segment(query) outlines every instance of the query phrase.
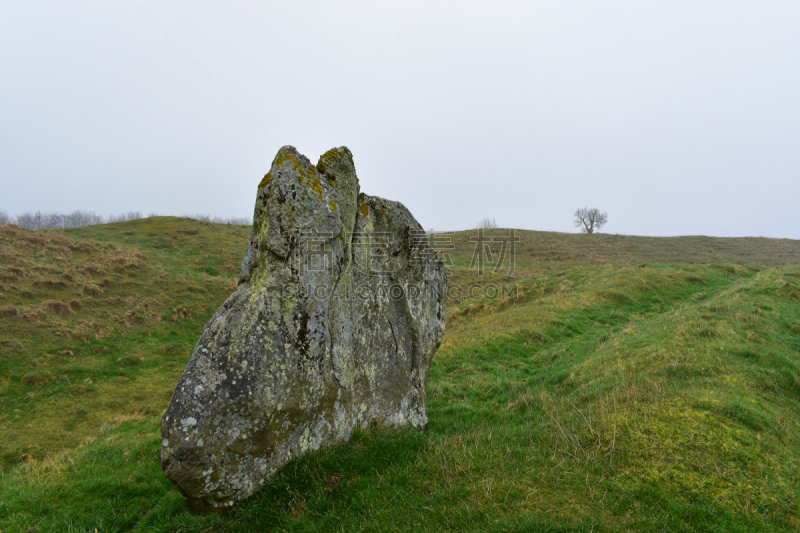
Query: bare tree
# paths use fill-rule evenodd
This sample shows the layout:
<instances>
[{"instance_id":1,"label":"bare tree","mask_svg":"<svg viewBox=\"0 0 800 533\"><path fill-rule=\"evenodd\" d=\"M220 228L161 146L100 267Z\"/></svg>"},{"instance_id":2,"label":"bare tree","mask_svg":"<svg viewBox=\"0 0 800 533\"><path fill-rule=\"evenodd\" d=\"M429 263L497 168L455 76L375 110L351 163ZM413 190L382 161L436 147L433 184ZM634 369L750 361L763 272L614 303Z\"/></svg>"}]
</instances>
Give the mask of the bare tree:
<instances>
[{"instance_id":1,"label":"bare tree","mask_svg":"<svg viewBox=\"0 0 800 533\"><path fill-rule=\"evenodd\" d=\"M252 219L241 217L227 217L213 216L206 214L198 213L196 214L187 214L183 215L183 218L189 218L208 223L224 224L243 225L247 225L252 224Z\"/></svg>"},{"instance_id":2,"label":"bare tree","mask_svg":"<svg viewBox=\"0 0 800 533\"><path fill-rule=\"evenodd\" d=\"M237 225L250 225L254 222L250 219L243 217L229 217L227 218L215 217L213 222L218 223L230 224Z\"/></svg>"},{"instance_id":3,"label":"bare tree","mask_svg":"<svg viewBox=\"0 0 800 533\"><path fill-rule=\"evenodd\" d=\"M62 224L58 227L69 228L74 228L100 224L104 224L104 217L95 213L86 211L77 210L73 212L65 215L60 215L60 222Z\"/></svg>"},{"instance_id":4,"label":"bare tree","mask_svg":"<svg viewBox=\"0 0 800 533\"><path fill-rule=\"evenodd\" d=\"M498 226L494 218L485 218L478 222L477 229L496 229Z\"/></svg>"},{"instance_id":5,"label":"bare tree","mask_svg":"<svg viewBox=\"0 0 800 533\"><path fill-rule=\"evenodd\" d=\"M198 213L194 214L189 214L183 215L183 218L188 218L196 220L201 222L208 223L212 221L212 219L211 215L201 213Z\"/></svg>"},{"instance_id":6,"label":"bare tree","mask_svg":"<svg viewBox=\"0 0 800 533\"><path fill-rule=\"evenodd\" d=\"M2 226L8 223L13 221L8 215L5 211L0 211L0 226Z\"/></svg>"},{"instance_id":7,"label":"bare tree","mask_svg":"<svg viewBox=\"0 0 800 533\"><path fill-rule=\"evenodd\" d=\"M575 218L574 223L575 227L580 228L581 232L591 234L600 230L607 221L607 213L602 213L596 208L578 208L574 214Z\"/></svg>"},{"instance_id":8,"label":"bare tree","mask_svg":"<svg viewBox=\"0 0 800 533\"><path fill-rule=\"evenodd\" d=\"M16 216L16 224L21 228L32 230L42 229L42 214L40 211L36 213L27 212L20 214Z\"/></svg>"},{"instance_id":9,"label":"bare tree","mask_svg":"<svg viewBox=\"0 0 800 533\"><path fill-rule=\"evenodd\" d=\"M130 211L125 213L121 213L118 215L110 215L108 219L108 223L123 222L141 219L144 218L141 212L137 211Z\"/></svg>"}]
</instances>

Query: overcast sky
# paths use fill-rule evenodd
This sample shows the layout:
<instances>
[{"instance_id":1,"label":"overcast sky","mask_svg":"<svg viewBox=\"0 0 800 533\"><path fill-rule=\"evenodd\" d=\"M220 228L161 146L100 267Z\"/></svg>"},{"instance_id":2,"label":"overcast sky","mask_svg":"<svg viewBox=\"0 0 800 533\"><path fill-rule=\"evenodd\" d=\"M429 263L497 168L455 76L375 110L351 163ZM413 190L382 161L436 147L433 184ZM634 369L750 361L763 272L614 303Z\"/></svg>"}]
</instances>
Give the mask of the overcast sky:
<instances>
[{"instance_id":1,"label":"overcast sky","mask_svg":"<svg viewBox=\"0 0 800 533\"><path fill-rule=\"evenodd\" d=\"M134 210L164 214L201 213L223 216L252 216L256 187L280 146L293 144L313 162L331 147L346 145L352 150L363 192L403 202L427 229L467 229L488 216L504 227L573 232L573 213L577 207L597 207L609 214L604 232L641 235L800 236L800 1L562 0L539 1L265 2L180 0L50 1L3 2L0 24L0 210L8 212L90 210L105 214Z\"/></svg>"}]
</instances>

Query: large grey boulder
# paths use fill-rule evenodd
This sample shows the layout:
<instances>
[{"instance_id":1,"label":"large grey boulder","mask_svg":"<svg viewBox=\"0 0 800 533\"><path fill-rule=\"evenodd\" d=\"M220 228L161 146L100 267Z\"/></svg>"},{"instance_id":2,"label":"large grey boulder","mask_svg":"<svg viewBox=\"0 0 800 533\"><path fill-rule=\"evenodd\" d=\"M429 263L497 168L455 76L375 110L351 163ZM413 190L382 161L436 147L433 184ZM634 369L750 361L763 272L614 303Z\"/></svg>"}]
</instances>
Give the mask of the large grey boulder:
<instances>
[{"instance_id":1,"label":"large grey boulder","mask_svg":"<svg viewBox=\"0 0 800 533\"><path fill-rule=\"evenodd\" d=\"M447 281L443 264L427 243L423 229L402 204L361 194L350 150L344 147L328 151L315 166L291 146L280 149L258 190L252 235L241 270L239 286L205 327L162 421L161 467L196 511L221 511L253 493L271 475L294 458L331 444L348 440L353 429L377 421L397 427L427 428L426 383L430 363L445 330Z\"/></svg>"}]
</instances>

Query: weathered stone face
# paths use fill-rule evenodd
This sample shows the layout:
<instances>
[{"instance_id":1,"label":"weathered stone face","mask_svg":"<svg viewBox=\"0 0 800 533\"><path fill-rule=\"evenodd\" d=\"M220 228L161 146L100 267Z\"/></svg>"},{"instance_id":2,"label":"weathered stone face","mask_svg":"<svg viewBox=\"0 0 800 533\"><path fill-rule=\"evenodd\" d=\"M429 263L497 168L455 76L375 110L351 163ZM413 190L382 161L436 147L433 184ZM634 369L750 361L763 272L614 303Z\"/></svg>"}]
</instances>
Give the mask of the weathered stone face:
<instances>
[{"instance_id":1,"label":"weathered stone face","mask_svg":"<svg viewBox=\"0 0 800 533\"><path fill-rule=\"evenodd\" d=\"M426 382L430 363L445 330L447 281L444 266L427 242L422 228L402 204L360 194L351 152L343 147L326 152L315 167L292 147L281 148L258 189L252 237L240 272L240 284L205 327L162 421L161 467L196 511L221 511L253 493L265 479L295 457L349 438L354 427L378 421L395 426L427 427Z\"/></svg>"}]
</instances>

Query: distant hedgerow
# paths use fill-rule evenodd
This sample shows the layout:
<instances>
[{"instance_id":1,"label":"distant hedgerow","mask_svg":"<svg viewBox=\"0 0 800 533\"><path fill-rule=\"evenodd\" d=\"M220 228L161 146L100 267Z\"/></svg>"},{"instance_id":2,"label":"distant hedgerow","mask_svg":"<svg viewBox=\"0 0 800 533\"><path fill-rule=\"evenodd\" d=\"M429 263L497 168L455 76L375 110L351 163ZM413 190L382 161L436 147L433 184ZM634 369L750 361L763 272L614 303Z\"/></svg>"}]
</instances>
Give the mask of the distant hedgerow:
<instances>
[{"instance_id":1,"label":"distant hedgerow","mask_svg":"<svg viewBox=\"0 0 800 533\"><path fill-rule=\"evenodd\" d=\"M10 216L4 211L0 211L0 227L10 223L22 228L32 230L73 228L104 224L123 222L160 216L152 212L146 218L140 211L132 211L106 216L89 211L76 210L70 213L25 212L14 217ZM202 222L239 225L246 225L251 223L251 219L244 217L224 217L201 214L187 214L182 218L191 218Z\"/></svg>"}]
</instances>

